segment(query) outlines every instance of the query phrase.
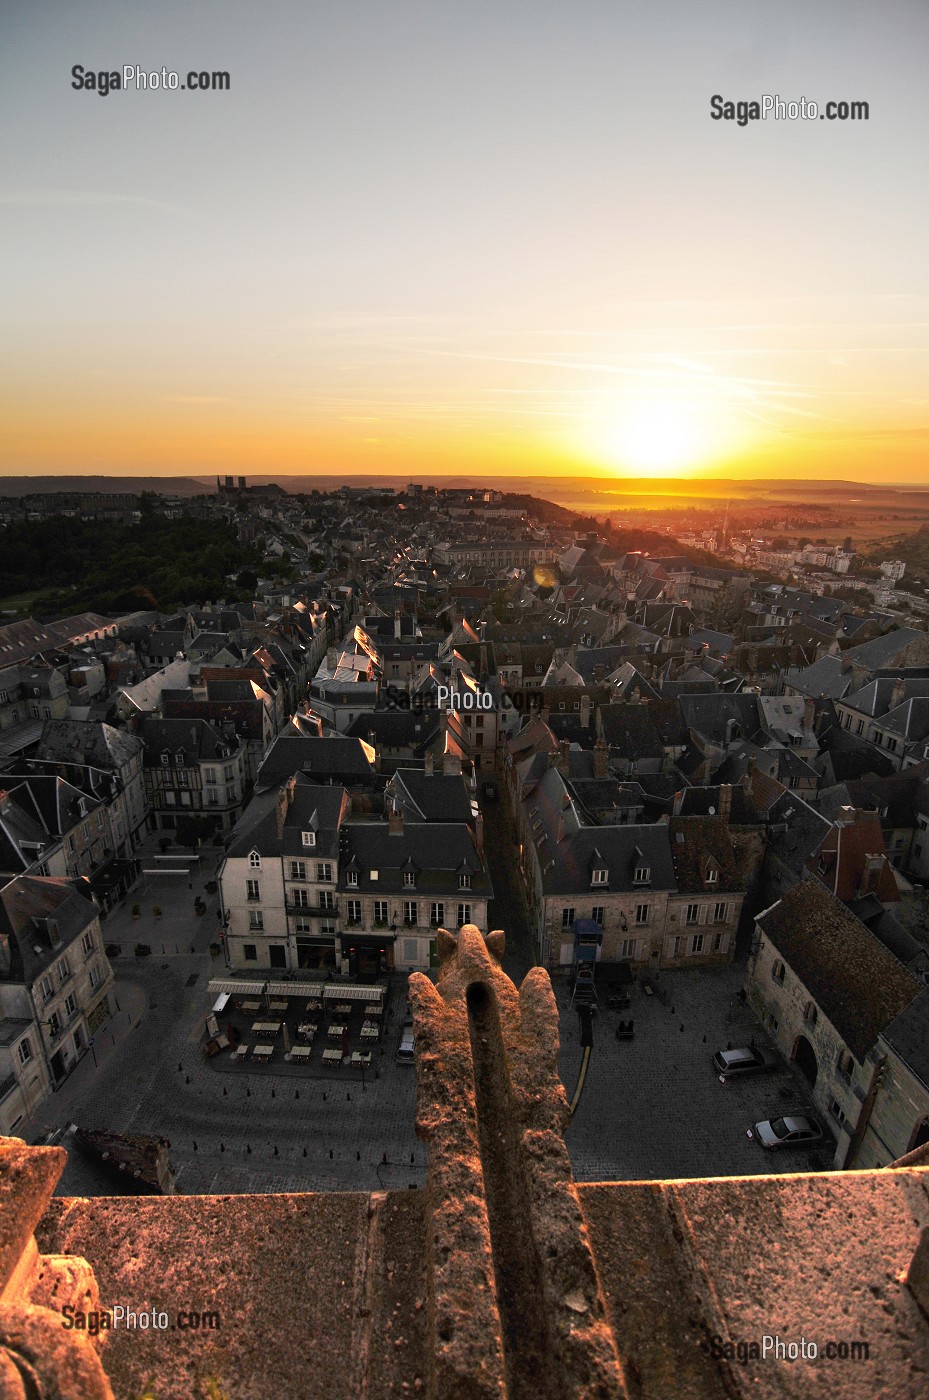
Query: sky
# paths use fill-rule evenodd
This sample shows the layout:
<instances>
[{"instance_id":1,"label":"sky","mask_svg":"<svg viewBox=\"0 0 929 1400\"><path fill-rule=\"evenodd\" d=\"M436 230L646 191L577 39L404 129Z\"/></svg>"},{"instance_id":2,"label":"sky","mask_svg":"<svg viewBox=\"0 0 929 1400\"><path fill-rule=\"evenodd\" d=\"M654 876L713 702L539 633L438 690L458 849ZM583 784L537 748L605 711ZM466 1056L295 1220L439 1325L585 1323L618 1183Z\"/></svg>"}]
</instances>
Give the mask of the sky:
<instances>
[{"instance_id":1,"label":"sky","mask_svg":"<svg viewBox=\"0 0 929 1400\"><path fill-rule=\"evenodd\" d=\"M0 386L0 474L417 473L841 478L888 482L929 482L929 286L926 273L929 5L910 0L455 0L3 0L0 28L0 246L5 274ZM713 120L710 100L760 102L765 93L789 102L867 101L869 120ZM73 65L86 71L229 72L229 91L99 91L74 87Z\"/></svg>"}]
</instances>

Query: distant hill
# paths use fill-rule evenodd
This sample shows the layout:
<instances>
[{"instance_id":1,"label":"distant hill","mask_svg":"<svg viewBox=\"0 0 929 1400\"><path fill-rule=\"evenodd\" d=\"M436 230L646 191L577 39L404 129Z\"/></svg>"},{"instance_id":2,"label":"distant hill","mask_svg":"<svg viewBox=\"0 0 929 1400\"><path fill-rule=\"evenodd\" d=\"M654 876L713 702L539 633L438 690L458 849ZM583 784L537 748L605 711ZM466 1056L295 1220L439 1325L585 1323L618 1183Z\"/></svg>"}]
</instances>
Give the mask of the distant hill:
<instances>
[{"instance_id":1,"label":"distant hill","mask_svg":"<svg viewBox=\"0 0 929 1400\"><path fill-rule=\"evenodd\" d=\"M0 496L19 497L33 494L61 492L140 494L145 491L169 495L192 496L205 493L204 481L189 477L68 476L12 476L0 477ZM215 491L215 476L209 480Z\"/></svg>"}]
</instances>

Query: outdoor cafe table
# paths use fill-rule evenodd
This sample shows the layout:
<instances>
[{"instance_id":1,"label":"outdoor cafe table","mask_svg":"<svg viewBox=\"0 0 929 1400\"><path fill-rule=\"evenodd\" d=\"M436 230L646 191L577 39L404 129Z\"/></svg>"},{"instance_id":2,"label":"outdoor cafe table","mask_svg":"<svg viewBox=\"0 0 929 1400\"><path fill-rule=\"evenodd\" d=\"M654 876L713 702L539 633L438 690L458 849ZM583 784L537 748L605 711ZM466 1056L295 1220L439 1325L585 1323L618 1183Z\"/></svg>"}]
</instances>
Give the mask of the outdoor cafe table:
<instances>
[{"instance_id":1,"label":"outdoor cafe table","mask_svg":"<svg viewBox=\"0 0 929 1400\"><path fill-rule=\"evenodd\" d=\"M315 1035L317 1028L317 1023L301 1023L298 1027L298 1034L311 1038Z\"/></svg>"},{"instance_id":2,"label":"outdoor cafe table","mask_svg":"<svg viewBox=\"0 0 929 1400\"><path fill-rule=\"evenodd\" d=\"M377 1039L379 1036L379 1027L371 1023L365 1023L361 1030L361 1039Z\"/></svg>"},{"instance_id":3,"label":"outdoor cafe table","mask_svg":"<svg viewBox=\"0 0 929 1400\"><path fill-rule=\"evenodd\" d=\"M364 1013L366 1017L375 1018L381 1017L383 1010L382 1004L370 1004L365 1006Z\"/></svg>"},{"instance_id":4,"label":"outdoor cafe table","mask_svg":"<svg viewBox=\"0 0 929 1400\"><path fill-rule=\"evenodd\" d=\"M345 1027L333 1024L328 1027L327 1036L331 1038L341 1038L345 1030Z\"/></svg>"},{"instance_id":5,"label":"outdoor cafe table","mask_svg":"<svg viewBox=\"0 0 929 1400\"><path fill-rule=\"evenodd\" d=\"M307 1046L295 1046L290 1050L289 1055L291 1059L308 1059L311 1054L311 1047Z\"/></svg>"},{"instance_id":6,"label":"outdoor cafe table","mask_svg":"<svg viewBox=\"0 0 929 1400\"><path fill-rule=\"evenodd\" d=\"M323 1061L329 1063L340 1063L342 1058L341 1051L330 1048L324 1050L322 1057Z\"/></svg>"},{"instance_id":7,"label":"outdoor cafe table","mask_svg":"<svg viewBox=\"0 0 929 1400\"><path fill-rule=\"evenodd\" d=\"M272 1000L269 1004L269 1009L273 1011L286 1012L288 1005L287 1000Z\"/></svg>"},{"instance_id":8,"label":"outdoor cafe table","mask_svg":"<svg viewBox=\"0 0 929 1400\"><path fill-rule=\"evenodd\" d=\"M335 1015L350 1015L353 1009L352 1003L337 1003L333 1009Z\"/></svg>"},{"instance_id":9,"label":"outdoor cafe table","mask_svg":"<svg viewBox=\"0 0 929 1400\"><path fill-rule=\"evenodd\" d=\"M318 1012L322 1010L322 1002L318 999L312 999L306 1002L306 1012L310 1013L314 1012Z\"/></svg>"},{"instance_id":10,"label":"outdoor cafe table","mask_svg":"<svg viewBox=\"0 0 929 1400\"><path fill-rule=\"evenodd\" d=\"M256 1034L267 1034L276 1035L280 1030L281 1026L281 1022L269 1022L257 1021L252 1024L252 1032Z\"/></svg>"},{"instance_id":11,"label":"outdoor cafe table","mask_svg":"<svg viewBox=\"0 0 929 1400\"><path fill-rule=\"evenodd\" d=\"M255 999L243 999L240 1004L243 1011L250 1012L258 1012L261 1008L261 1004L259 1000Z\"/></svg>"},{"instance_id":12,"label":"outdoor cafe table","mask_svg":"<svg viewBox=\"0 0 929 1400\"><path fill-rule=\"evenodd\" d=\"M254 1046L252 1053L254 1057L270 1057L273 1053L274 1047L271 1045L263 1045L259 1044Z\"/></svg>"},{"instance_id":13,"label":"outdoor cafe table","mask_svg":"<svg viewBox=\"0 0 929 1400\"><path fill-rule=\"evenodd\" d=\"M371 1059L371 1052L365 1052L355 1051L351 1053L350 1062L353 1066L362 1065L370 1065Z\"/></svg>"}]
</instances>

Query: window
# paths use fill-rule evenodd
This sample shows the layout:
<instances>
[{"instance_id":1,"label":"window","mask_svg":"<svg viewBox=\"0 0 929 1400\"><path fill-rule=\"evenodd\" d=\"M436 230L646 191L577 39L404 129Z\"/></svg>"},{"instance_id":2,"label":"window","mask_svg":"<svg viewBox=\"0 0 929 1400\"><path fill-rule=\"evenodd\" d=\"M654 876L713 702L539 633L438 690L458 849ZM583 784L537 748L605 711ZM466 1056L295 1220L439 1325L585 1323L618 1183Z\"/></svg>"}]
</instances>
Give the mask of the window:
<instances>
[{"instance_id":1,"label":"window","mask_svg":"<svg viewBox=\"0 0 929 1400\"><path fill-rule=\"evenodd\" d=\"M246 883L247 896L247 900L256 902L260 900L260 884L258 880L249 879Z\"/></svg>"},{"instance_id":2,"label":"window","mask_svg":"<svg viewBox=\"0 0 929 1400\"><path fill-rule=\"evenodd\" d=\"M54 995L54 985L50 976L46 975L42 977L40 984L40 989L43 1001L47 1003Z\"/></svg>"},{"instance_id":3,"label":"window","mask_svg":"<svg viewBox=\"0 0 929 1400\"><path fill-rule=\"evenodd\" d=\"M71 975L71 970L69 960L67 956L63 956L60 960L58 966L59 984L63 985Z\"/></svg>"},{"instance_id":4,"label":"window","mask_svg":"<svg viewBox=\"0 0 929 1400\"><path fill-rule=\"evenodd\" d=\"M379 877L379 871L376 869L371 869L369 872L369 877L370 881L374 882L378 881Z\"/></svg>"},{"instance_id":5,"label":"window","mask_svg":"<svg viewBox=\"0 0 929 1400\"><path fill-rule=\"evenodd\" d=\"M713 944L713 952L716 953L723 951L724 939L724 935L721 931L717 931L714 935Z\"/></svg>"},{"instance_id":6,"label":"window","mask_svg":"<svg viewBox=\"0 0 929 1400\"><path fill-rule=\"evenodd\" d=\"M291 880L306 880L306 863L301 860L292 860L290 866L290 876Z\"/></svg>"},{"instance_id":7,"label":"window","mask_svg":"<svg viewBox=\"0 0 929 1400\"><path fill-rule=\"evenodd\" d=\"M808 1001L804 1009L803 1014L804 1020L808 1025L812 1027L816 1025L818 1020L818 1009L816 1005L813 1001Z\"/></svg>"},{"instance_id":8,"label":"window","mask_svg":"<svg viewBox=\"0 0 929 1400\"><path fill-rule=\"evenodd\" d=\"M459 874L458 885L459 889L463 890L467 890L471 889L471 875L467 872L463 872Z\"/></svg>"},{"instance_id":9,"label":"window","mask_svg":"<svg viewBox=\"0 0 929 1400\"><path fill-rule=\"evenodd\" d=\"M695 903L691 903L687 905L686 914L686 924L695 924L699 922L699 905Z\"/></svg>"},{"instance_id":10,"label":"window","mask_svg":"<svg viewBox=\"0 0 929 1400\"><path fill-rule=\"evenodd\" d=\"M317 862L317 880L321 882L331 882L333 877L332 873L333 869L331 862Z\"/></svg>"},{"instance_id":11,"label":"window","mask_svg":"<svg viewBox=\"0 0 929 1400\"><path fill-rule=\"evenodd\" d=\"M404 901L404 923L411 926L418 924L418 906L417 901Z\"/></svg>"},{"instance_id":12,"label":"window","mask_svg":"<svg viewBox=\"0 0 929 1400\"><path fill-rule=\"evenodd\" d=\"M837 1069L840 1076L848 1082L850 1082L853 1076L855 1068L855 1061L852 1055L845 1051L840 1051L838 1056Z\"/></svg>"},{"instance_id":13,"label":"window","mask_svg":"<svg viewBox=\"0 0 929 1400\"><path fill-rule=\"evenodd\" d=\"M48 1029L51 1036L56 1037L60 1034L61 1028L60 1016L57 1012L53 1012L50 1016L48 1022Z\"/></svg>"},{"instance_id":14,"label":"window","mask_svg":"<svg viewBox=\"0 0 929 1400\"><path fill-rule=\"evenodd\" d=\"M360 899L349 899L347 905L347 915L349 924L360 924L362 916L362 907Z\"/></svg>"},{"instance_id":15,"label":"window","mask_svg":"<svg viewBox=\"0 0 929 1400\"><path fill-rule=\"evenodd\" d=\"M596 868L592 870L591 883L595 885L604 885L608 883L609 871L605 868Z\"/></svg>"},{"instance_id":16,"label":"window","mask_svg":"<svg viewBox=\"0 0 929 1400\"><path fill-rule=\"evenodd\" d=\"M8 691L4 689L5 690L0 690L0 703L7 703L9 699Z\"/></svg>"},{"instance_id":17,"label":"window","mask_svg":"<svg viewBox=\"0 0 929 1400\"><path fill-rule=\"evenodd\" d=\"M247 961L257 961L257 946L254 944L248 943L243 945L243 958Z\"/></svg>"},{"instance_id":18,"label":"window","mask_svg":"<svg viewBox=\"0 0 929 1400\"><path fill-rule=\"evenodd\" d=\"M263 921L263 912L260 910L249 910L249 928L253 931L263 931L264 926Z\"/></svg>"},{"instance_id":19,"label":"window","mask_svg":"<svg viewBox=\"0 0 929 1400\"><path fill-rule=\"evenodd\" d=\"M636 949L636 939L626 939L622 940L621 947L621 959L631 959L635 957Z\"/></svg>"},{"instance_id":20,"label":"window","mask_svg":"<svg viewBox=\"0 0 929 1400\"><path fill-rule=\"evenodd\" d=\"M433 902L431 906L430 921L431 925L437 927L444 924L445 920L445 906L444 902Z\"/></svg>"},{"instance_id":21,"label":"window","mask_svg":"<svg viewBox=\"0 0 929 1400\"><path fill-rule=\"evenodd\" d=\"M304 831L301 833L302 845L306 848L314 848L316 844L316 833L313 831Z\"/></svg>"},{"instance_id":22,"label":"window","mask_svg":"<svg viewBox=\"0 0 929 1400\"><path fill-rule=\"evenodd\" d=\"M83 936L81 943L82 952L85 956L90 954L94 948L94 938L92 932L87 931Z\"/></svg>"},{"instance_id":23,"label":"window","mask_svg":"<svg viewBox=\"0 0 929 1400\"><path fill-rule=\"evenodd\" d=\"M207 785L215 785L217 781L217 774L214 768L207 767L204 771L205 777L205 781Z\"/></svg>"},{"instance_id":24,"label":"window","mask_svg":"<svg viewBox=\"0 0 929 1400\"><path fill-rule=\"evenodd\" d=\"M459 927L471 923L472 917L472 907L470 903L458 903L458 923Z\"/></svg>"},{"instance_id":25,"label":"window","mask_svg":"<svg viewBox=\"0 0 929 1400\"><path fill-rule=\"evenodd\" d=\"M416 876L414 871L403 871L403 886L407 888L414 888L416 883Z\"/></svg>"},{"instance_id":26,"label":"window","mask_svg":"<svg viewBox=\"0 0 929 1400\"><path fill-rule=\"evenodd\" d=\"M591 911L591 920L603 927L604 924L605 906L594 906Z\"/></svg>"},{"instance_id":27,"label":"window","mask_svg":"<svg viewBox=\"0 0 929 1400\"><path fill-rule=\"evenodd\" d=\"M691 938L689 951L691 955L701 953L704 949L704 935L701 933L692 936Z\"/></svg>"},{"instance_id":28,"label":"window","mask_svg":"<svg viewBox=\"0 0 929 1400\"><path fill-rule=\"evenodd\" d=\"M714 866L708 866L705 873L705 883L710 884L714 884L718 882L719 874L718 868Z\"/></svg>"},{"instance_id":29,"label":"window","mask_svg":"<svg viewBox=\"0 0 929 1400\"><path fill-rule=\"evenodd\" d=\"M728 905L724 902L719 902L714 905L714 923L726 922L728 917Z\"/></svg>"},{"instance_id":30,"label":"window","mask_svg":"<svg viewBox=\"0 0 929 1400\"><path fill-rule=\"evenodd\" d=\"M287 966L286 947L282 945L271 945L269 949L269 960L272 967L284 968Z\"/></svg>"},{"instance_id":31,"label":"window","mask_svg":"<svg viewBox=\"0 0 929 1400\"><path fill-rule=\"evenodd\" d=\"M562 928L567 929L571 927L575 921L575 907L564 907L562 913Z\"/></svg>"},{"instance_id":32,"label":"window","mask_svg":"<svg viewBox=\"0 0 929 1400\"><path fill-rule=\"evenodd\" d=\"M21 1064L25 1065L32 1059L33 1053L30 1040L25 1038L18 1044L18 1056Z\"/></svg>"},{"instance_id":33,"label":"window","mask_svg":"<svg viewBox=\"0 0 929 1400\"><path fill-rule=\"evenodd\" d=\"M89 982L91 990L95 990L101 979L99 969L95 966L91 966L89 973Z\"/></svg>"},{"instance_id":34,"label":"window","mask_svg":"<svg viewBox=\"0 0 929 1400\"><path fill-rule=\"evenodd\" d=\"M168 767L170 763L170 755L166 752L162 752L160 755L160 765L163 767Z\"/></svg>"},{"instance_id":35,"label":"window","mask_svg":"<svg viewBox=\"0 0 929 1400\"><path fill-rule=\"evenodd\" d=\"M386 900L374 900L374 920L376 924L386 925L388 918L388 906Z\"/></svg>"},{"instance_id":36,"label":"window","mask_svg":"<svg viewBox=\"0 0 929 1400\"><path fill-rule=\"evenodd\" d=\"M683 951L684 943L683 937L679 936L675 936L672 940L672 957L676 958L680 957Z\"/></svg>"},{"instance_id":37,"label":"window","mask_svg":"<svg viewBox=\"0 0 929 1400\"><path fill-rule=\"evenodd\" d=\"M650 867L640 866L634 869L633 883L638 884L650 883Z\"/></svg>"},{"instance_id":38,"label":"window","mask_svg":"<svg viewBox=\"0 0 929 1400\"><path fill-rule=\"evenodd\" d=\"M307 890L303 889L291 890L291 902L294 907L299 908L309 908L309 895Z\"/></svg>"},{"instance_id":39,"label":"window","mask_svg":"<svg viewBox=\"0 0 929 1400\"><path fill-rule=\"evenodd\" d=\"M772 980L778 984L783 985L785 978L785 966L783 962L779 960L775 960L772 964L771 973Z\"/></svg>"},{"instance_id":40,"label":"window","mask_svg":"<svg viewBox=\"0 0 929 1400\"><path fill-rule=\"evenodd\" d=\"M253 869L261 869L261 859L260 854L254 850L249 853L249 866Z\"/></svg>"},{"instance_id":41,"label":"window","mask_svg":"<svg viewBox=\"0 0 929 1400\"><path fill-rule=\"evenodd\" d=\"M346 883L348 887L357 888L359 881L357 870L348 870L346 873Z\"/></svg>"},{"instance_id":42,"label":"window","mask_svg":"<svg viewBox=\"0 0 929 1400\"><path fill-rule=\"evenodd\" d=\"M312 920L303 916L297 916L295 920L295 931L299 934L311 934L313 931Z\"/></svg>"},{"instance_id":43,"label":"window","mask_svg":"<svg viewBox=\"0 0 929 1400\"><path fill-rule=\"evenodd\" d=\"M648 924L649 920L650 906L647 904L637 904L635 912L635 921L637 925L643 926Z\"/></svg>"},{"instance_id":44,"label":"window","mask_svg":"<svg viewBox=\"0 0 929 1400\"><path fill-rule=\"evenodd\" d=\"M318 907L324 909L331 910L335 908L335 898L332 891L321 891L318 897Z\"/></svg>"},{"instance_id":45,"label":"window","mask_svg":"<svg viewBox=\"0 0 929 1400\"><path fill-rule=\"evenodd\" d=\"M74 1015L77 1009L77 1005L76 1000L73 994L69 994L64 1003L65 1013L69 1018Z\"/></svg>"},{"instance_id":46,"label":"window","mask_svg":"<svg viewBox=\"0 0 929 1400\"><path fill-rule=\"evenodd\" d=\"M832 1099L827 1107L830 1115L840 1128L848 1129L850 1125L848 1120L837 1100Z\"/></svg>"}]
</instances>

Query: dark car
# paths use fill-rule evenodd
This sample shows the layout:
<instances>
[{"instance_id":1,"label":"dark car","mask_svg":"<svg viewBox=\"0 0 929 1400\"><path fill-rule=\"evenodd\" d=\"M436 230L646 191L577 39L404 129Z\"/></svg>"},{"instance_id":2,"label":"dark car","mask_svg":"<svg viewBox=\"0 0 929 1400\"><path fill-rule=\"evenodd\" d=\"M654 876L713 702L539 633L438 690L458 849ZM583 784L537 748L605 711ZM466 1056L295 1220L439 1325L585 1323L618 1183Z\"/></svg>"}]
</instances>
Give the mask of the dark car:
<instances>
[{"instance_id":1,"label":"dark car","mask_svg":"<svg viewBox=\"0 0 929 1400\"><path fill-rule=\"evenodd\" d=\"M713 1056L713 1064L721 1079L726 1080L731 1077L767 1072L777 1068L776 1058L771 1054L752 1047L742 1047L734 1049L717 1050Z\"/></svg>"},{"instance_id":2,"label":"dark car","mask_svg":"<svg viewBox=\"0 0 929 1400\"><path fill-rule=\"evenodd\" d=\"M771 1120L760 1121L745 1131L750 1139L758 1141L763 1148L770 1149L789 1147L801 1147L818 1143L823 1140L825 1134L815 1119L811 1116L804 1114L795 1114Z\"/></svg>"},{"instance_id":3,"label":"dark car","mask_svg":"<svg viewBox=\"0 0 929 1400\"><path fill-rule=\"evenodd\" d=\"M485 800L489 802L495 802L498 797L498 789L496 783L492 781L486 781L483 785L482 790Z\"/></svg>"}]
</instances>

